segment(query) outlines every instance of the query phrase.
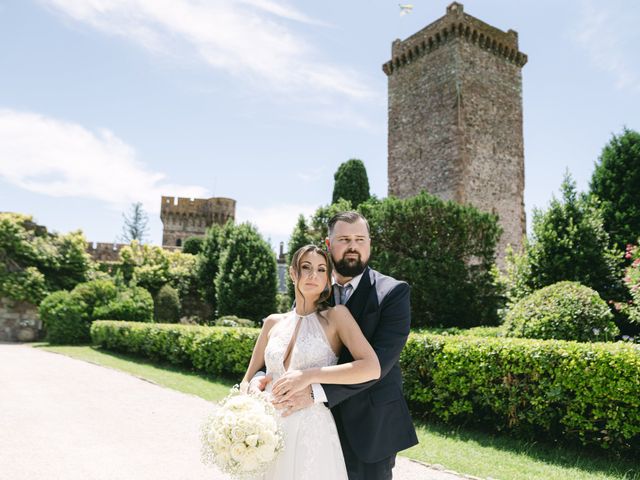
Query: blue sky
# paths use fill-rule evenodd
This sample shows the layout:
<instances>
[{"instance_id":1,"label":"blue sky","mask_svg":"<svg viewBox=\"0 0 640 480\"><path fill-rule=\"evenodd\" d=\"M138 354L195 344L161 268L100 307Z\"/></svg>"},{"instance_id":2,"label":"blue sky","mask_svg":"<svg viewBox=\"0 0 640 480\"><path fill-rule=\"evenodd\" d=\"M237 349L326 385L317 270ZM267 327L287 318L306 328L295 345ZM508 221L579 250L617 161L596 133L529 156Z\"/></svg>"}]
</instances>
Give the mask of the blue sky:
<instances>
[{"instance_id":1,"label":"blue sky","mask_svg":"<svg viewBox=\"0 0 640 480\"><path fill-rule=\"evenodd\" d=\"M400 16L398 2L377 0L327 1L232 0L0 0L0 211L17 211L33 215L37 221L60 233L80 228L91 241L116 241L121 233L123 213L132 202L142 201L150 217L150 242L160 243L162 229L159 217L160 195L197 197L222 196L237 199L237 220L253 222L274 245L288 237L299 213L309 214L332 198L333 175L340 163L354 156L365 161L373 194L383 198L387 191L387 89L381 65L389 59L393 39L405 38L444 14L449 1L415 1L412 14ZM595 163L605 143L625 126L640 130L640 30L640 3L633 1L468 1L464 2L466 12L503 30L513 29L519 32L520 49L530 57L523 71L526 207L529 224L533 207L546 207L568 167L581 189L586 189Z\"/></svg>"}]
</instances>

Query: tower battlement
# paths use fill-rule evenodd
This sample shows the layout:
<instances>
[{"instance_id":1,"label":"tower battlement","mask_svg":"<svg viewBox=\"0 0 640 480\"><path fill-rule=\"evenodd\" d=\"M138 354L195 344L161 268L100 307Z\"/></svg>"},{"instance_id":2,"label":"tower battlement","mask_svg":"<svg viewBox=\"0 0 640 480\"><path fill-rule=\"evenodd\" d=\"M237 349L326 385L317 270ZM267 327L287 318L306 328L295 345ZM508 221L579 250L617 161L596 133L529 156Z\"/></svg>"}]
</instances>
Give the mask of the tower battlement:
<instances>
[{"instance_id":1,"label":"tower battlement","mask_svg":"<svg viewBox=\"0 0 640 480\"><path fill-rule=\"evenodd\" d=\"M520 67L524 66L528 59L527 55L519 51L517 32L511 29L505 32L465 13L462 4L455 2L448 6L446 15L428 25L423 29L404 40L395 40L392 45L392 59L383 65L383 70L387 75L391 75L398 69L411 63L421 56L428 55L445 44L457 38L475 45Z\"/></svg>"},{"instance_id":2,"label":"tower battlement","mask_svg":"<svg viewBox=\"0 0 640 480\"><path fill-rule=\"evenodd\" d=\"M162 243L164 247L181 247L185 239L194 236L204 236L207 228L214 224L224 225L229 220L235 219L235 209L236 201L230 198L214 197L207 199L200 199L181 197L161 196L161 219L163 223L163 239Z\"/></svg>"}]
</instances>

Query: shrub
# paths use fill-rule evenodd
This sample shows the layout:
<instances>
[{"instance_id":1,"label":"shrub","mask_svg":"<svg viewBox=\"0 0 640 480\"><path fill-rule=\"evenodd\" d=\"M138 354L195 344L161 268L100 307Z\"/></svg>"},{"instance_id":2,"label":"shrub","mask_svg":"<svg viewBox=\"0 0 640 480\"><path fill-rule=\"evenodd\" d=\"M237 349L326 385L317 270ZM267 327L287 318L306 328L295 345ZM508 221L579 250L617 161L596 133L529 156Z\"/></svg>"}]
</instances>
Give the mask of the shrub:
<instances>
[{"instance_id":1,"label":"shrub","mask_svg":"<svg viewBox=\"0 0 640 480\"><path fill-rule=\"evenodd\" d=\"M215 280L215 286L218 308L217 315L236 315L253 320L258 321L274 312L276 307L275 302L277 287L277 269L275 256L270 246L250 224L242 224L234 227L227 241L225 250L220 258L219 270Z\"/></svg>"},{"instance_id":2,"label":"shrub","mask_svg":"<svg viewBox=\"0 0 640 480\"><path fill-rule=\"evenodd\" d=\"M445 201L424 192L416 196L402 200L391 197L380 201L372 200L361 205L359 209L370 222L372 245L371 263L373 267L396 278L407 281L411 285L412 327L436 326L449 327L466 327L497 324L499 299L492 274L496 245L500 232L496 216L481 212L473 207Z\"/></svg>"},{"instance_id":3,"label":"shrub","mask_svg":"<svg viewBox=\"0 0 640 480\"><path fill-rule=\"evenodd\" d=\"M188 237L184 242L182 248L182 253L188 253L194 255L199 254L202 250L204 239L201 237Z\"/></svg>"},{"instance_id":4,"label":"shrub","mask_svg":"<svg viewBox=\"0 0 640 480\"><path fill-rule=\"evenodd\" d=\"M252 328L256 326L255 322L251 321L252 320L240 318L234 315L228 315L218 318L215 322L215 326L234 327L247 327Z\"/></svg>"},{"instance_id":5,"label":"shrub","mask_svg":"<svg viewBox=\"0 0 640 480\"><path fill-rule=\"evenodd\" d=\"M96 319L95 310L110 303L113 300L115 300L118 294L118 289L113 281L104 279L99 279L77 285L71 292L73 300L83 305L83 316L88 323Z\"/></svg>"},{"instance_id":6,"label":"shrub","mask_svg":"<svg viewBox=\"0 0 640 480\"><path fill-rule=\"evenodd\" d=\"M151 294L145 289L141 287L130 287L117 292L116 296L105 305L101 305L95 308L92 316L94 320L97 319L110 319L126 321L149 322L153 321L154 304Z\"/></svg>"},{"instance_id":7,"label":"shrub","mask_svg":"<svg viewBox=\"0 0 640 480\"><path fill-rule=\"evenodd\" d=\"M177 323L180 318L180 303L177 290L167 284L162 287L155 298L154 307L155 314L154 317L157 322L164 323Z\"/></svg>"},{"instance_id":8,"label":"shrub","mask_svg":"<svg viewBox=\"0 0 640 480\"><path fill-rule=\"evenodd\" d=\"M640 451L640 346L621 343L580 343L563 341L424 335L412 334L401 356L405 395L414 415L454 424L470 423L533 438L542 438L593 445L618 451Z\"/></svg>"},{"instance_id":9,"label":"shrub","mask_svg":"<svg viewBox=\"0 0 640 480\"><path fill-rule=\"evenodd\" d=\"M613 322L613 316L607 305L600 297L597 292L576 282L564 281L541 289L518 301L507 314L505 325L506 336L533 338L586 341L611 340L620 332Z\"/></svg>"},{"instance_id":10,"label":"shrub","mask_svg":"<svg viewBox=\"0 0 640 480\"><path fill-rule=\"evenodd\" d=\"M512 277L508 281L511 302L519 301L518 293L525 294L560 281L575 281L594 289L606 300L619 298L625 292L621 280L621 252L609 247L610 239L604 228L602 214L598 207L586 197L577 194L575 183L568 173L561 184L562 199L554 198L546 211L534 210L532 238L521 255L511 255L507 257L510 264L507 269Z\"/></svg>"},{"instance_id":11,"label":"shrub","mask_svg":"<svg viewBox=\"0 0 640 480\"><path fill-rule=\"evenodd\" d=\"M46 331L46 339L53 344L78 344L87 343L90 339L90 324L85 315L86 305L81 301L74 297L67 291L61 290L48 295L41 303L39 309L39 314Z\"/></svg>"},{"instance_id":12,"label":"shrub","mask_svg":"<svg viewBox=\"0 0 640 480\"><path fill-rule=\"evenodd\" d=\"M196 369L212 375L240 378L245 372L259 333L259 329L241 328L207 327L184 325L150 324L109 321L96 321L91 328L91 336L94 344L111 350L141 355L153 359L191 366Z\"/></svg>"},{"instance_id":13,"label":"shrub","mask_svg":"<svg viewBox=\"0 0 640 480\"><path fill-rule=\"evenodd\" d=\"M582 443L620 451L640 452L640 346L623 343L581 343L560 341L421 334L411 334L399 360L404 376L405 394L414 416L437 419L451 424L472 423L498 430L563 441L578 440ZM98 321L91 326L91 335L94 343L104 348L187 365L210 374L239 378L246 371L259 330L255 329L146 324L126 322Z\"/></svg>"},{"instance_id":14,"label":"shrub","mask_svg":"<svg viewBox=\"0 0 640 480\"><path fill-rule=\"evenodd\" d=\"M19 301L25 301L37 305L48 294L57 290L69 290L79 283L85 281L92 264L90 258L86 252L86 240L80 231L62 235L48 233L46 228L35 224L30 216L11 213L0 213L0 295Z\"/></svg>"}]
</instances>

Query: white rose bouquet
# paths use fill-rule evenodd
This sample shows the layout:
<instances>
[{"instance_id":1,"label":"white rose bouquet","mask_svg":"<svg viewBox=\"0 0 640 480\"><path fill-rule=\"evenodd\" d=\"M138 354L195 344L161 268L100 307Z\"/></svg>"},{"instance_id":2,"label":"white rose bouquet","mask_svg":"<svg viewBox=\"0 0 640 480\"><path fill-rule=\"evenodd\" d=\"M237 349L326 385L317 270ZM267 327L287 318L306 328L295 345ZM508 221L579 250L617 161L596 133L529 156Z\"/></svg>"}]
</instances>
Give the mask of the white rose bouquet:
<instances>
[{"instance_id":1,"label":"white rose bouquet","mask_svg":"<svg viewBox=\"0 0 640 480\"><path fill-rule=\"evenodd\" d=\"M221 402L216 412L207 419L202 429L202 462L213 465L236 478L246 478L263 474L284 446L282 433L277 420L277 413L265 393L242 394L236 389Z\"/></svg>"}]
</instances>

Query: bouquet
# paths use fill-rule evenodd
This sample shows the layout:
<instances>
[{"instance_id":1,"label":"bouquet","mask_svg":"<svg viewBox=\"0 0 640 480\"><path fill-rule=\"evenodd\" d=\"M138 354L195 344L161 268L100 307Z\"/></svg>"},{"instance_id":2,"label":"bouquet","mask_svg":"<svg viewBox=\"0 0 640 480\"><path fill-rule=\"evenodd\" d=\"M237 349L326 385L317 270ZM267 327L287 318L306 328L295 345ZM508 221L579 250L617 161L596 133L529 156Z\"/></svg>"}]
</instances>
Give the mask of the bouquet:
<instances>
[{"instance_id":1,"label":"bouquet","mask_svg":"<svg viewBox=\"0 0 640 480\"><path fill-rule=\"evenodd\" d=\"M276 411L265 393L242 394L235 388L231 394L222 401L215 413L208 418L202 429L202 458L205 463L213 465L236 478L246 478L263 474L284 446L282 432L278 424Z\"/></svg>"}]
</instances>

